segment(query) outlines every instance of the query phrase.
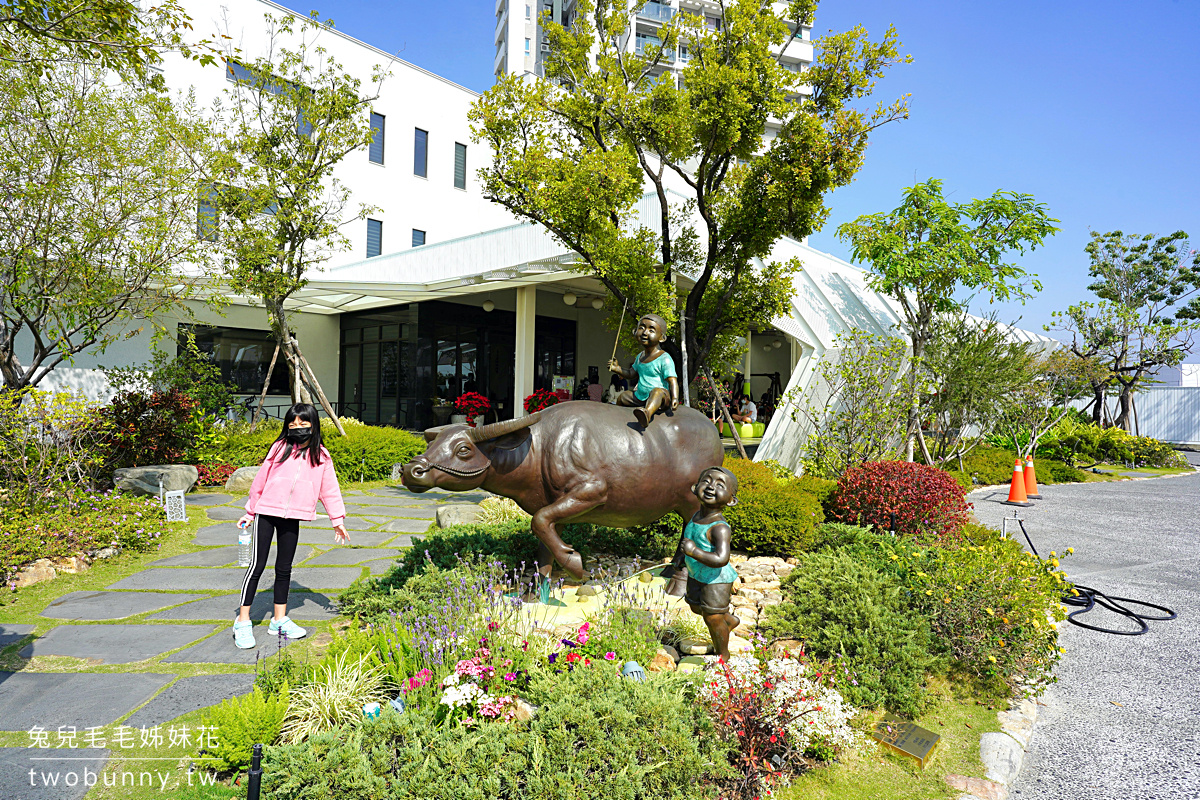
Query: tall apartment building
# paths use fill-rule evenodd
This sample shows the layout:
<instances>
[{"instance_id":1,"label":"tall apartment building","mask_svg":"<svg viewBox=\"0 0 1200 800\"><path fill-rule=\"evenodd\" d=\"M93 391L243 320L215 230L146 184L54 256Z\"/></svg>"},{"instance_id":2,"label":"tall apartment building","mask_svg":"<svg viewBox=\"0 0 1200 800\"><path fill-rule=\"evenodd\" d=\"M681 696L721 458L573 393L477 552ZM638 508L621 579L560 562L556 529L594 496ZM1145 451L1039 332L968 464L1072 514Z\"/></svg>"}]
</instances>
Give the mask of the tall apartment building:
<instances>
[{"instance_id":1,"label":"tall apartment building","mask_svg":"<svg viewBox=\"0 0 1200 800\"><path fill-rule=\"evenodd\" d=\"M569 25L576 14L577 0L496 0L496 14L494 74L498 77L507 74L544 76L544 59L549 55L549 43L540 24L541 16L546 13L561 24ZM707 0L669 0L665 2L649 0L631 12L629 29L622 46L640 54L647 45L661 46L660 28L680 13L688 13L702 18L709 30L719 30L723 22L721 5ZM813 59L810 27L803 27L798 37L788 46L781 63L786 68L800 73ZM664 54L663 71L678 75L687 63L688 55L686 47L681 45L675 52Z\"/></svg>"}]
</instances>

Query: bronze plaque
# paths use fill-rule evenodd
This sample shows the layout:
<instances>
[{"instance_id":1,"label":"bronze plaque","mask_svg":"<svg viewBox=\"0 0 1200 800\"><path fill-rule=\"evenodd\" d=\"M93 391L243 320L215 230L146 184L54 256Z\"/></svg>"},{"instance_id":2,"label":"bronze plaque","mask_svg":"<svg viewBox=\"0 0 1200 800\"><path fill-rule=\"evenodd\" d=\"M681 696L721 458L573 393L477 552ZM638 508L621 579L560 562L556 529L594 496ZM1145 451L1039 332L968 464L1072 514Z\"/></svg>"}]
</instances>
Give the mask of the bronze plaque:
<instances>
[{"instance_id":1,"label":"bronze plaque","mask_svg":"<svg viewBox=\"0 0 1200 800\"><path fill-rule=\"evenodd\" d=\"M916 760L920 767L924 768L930 756L940 740L940 735L920 727L910 721L888 714L876 725L872 736L892 751L908 756Z\"/></svg>"}]
</instances>

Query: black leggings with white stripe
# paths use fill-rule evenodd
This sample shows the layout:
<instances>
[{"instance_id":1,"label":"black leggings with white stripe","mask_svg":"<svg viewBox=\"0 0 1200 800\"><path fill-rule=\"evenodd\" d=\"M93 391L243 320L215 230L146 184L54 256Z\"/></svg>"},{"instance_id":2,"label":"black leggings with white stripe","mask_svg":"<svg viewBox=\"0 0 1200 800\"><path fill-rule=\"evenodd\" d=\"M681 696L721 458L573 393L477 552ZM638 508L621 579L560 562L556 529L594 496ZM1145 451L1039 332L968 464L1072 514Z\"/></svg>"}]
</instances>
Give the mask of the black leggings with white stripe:
<instances>
[{"instance_id":1,"label":"black leggings with white stripe","mask_svg":"<svg viewBox=\"0 0 1200 800\"><path fill-rule=\"evenodd\" d=\"M252 525L251 562L243 581L241 595L241 605L250 607L258 586L259 580L266 565L273 536L277 537L277 556L275 565L274 604L286 604L288 597L292 564L298 544L300 520L257 514Z\"/></svg>"}]
</instances>

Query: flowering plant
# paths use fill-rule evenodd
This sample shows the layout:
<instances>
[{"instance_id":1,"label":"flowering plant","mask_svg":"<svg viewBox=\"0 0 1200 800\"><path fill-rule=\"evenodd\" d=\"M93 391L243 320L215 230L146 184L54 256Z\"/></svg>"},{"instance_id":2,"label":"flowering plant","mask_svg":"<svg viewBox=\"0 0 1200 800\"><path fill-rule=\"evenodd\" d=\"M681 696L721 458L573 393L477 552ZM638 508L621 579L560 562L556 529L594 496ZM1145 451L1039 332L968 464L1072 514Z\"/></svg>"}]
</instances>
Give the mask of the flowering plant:
<instances>
[{"instance_id":1,"label":"flowering plant","mask_svg":"<svg viewBox=\"0 0 1200 800\"><path fill-rule=\"evenodd\" d=\"M559 402L559 398L553 393L544 389L539 389L525 398L524 405L526 412L531 414L542 410Z\"/></svg>"},{"instance_id":2,"label":"flowering plant","mask_svg":"<svg viewBox=\"0 0 1200 800\"><path fill-rule=\"evenodd\" d=\"M770 793L774 785L788 782L791 775L820 761L830 760L845 749L857 747L865 740L848 725L857 710L847 704L825 676L805 661L802 653L769 659L761 649L757 658L735 657L728 662L719 661L709 681L701 686L700 701L707 705L723 738L736 745L732 758L738 776L727 785L727 797L754 798Z\"/></svg>"},{"instance_id":3,"label":"flowering plant","mask_svg":"<svg viewBox=\"0 0 1200 800\"><path fill-rule=\"evenodd\" d=\"M491 410L490 400L476 392L464 392L454 402L454 407L456 412L467 416L469 424L474 425L474 418Z\"/></svg>"},{"instance_id":4,"label":"flowering plant","mask_svg":"<svg viewBox=\"0 0 1200 800\"><path fill-rule=\"evenodd\" d=\"M440 684L442 691L439 701L439 718L444 722L456 721L467 728L477 725L484 719L496 719L513 720L517 709L516 694L499 694L507 689L511 692L518 683L525 683L525 673L509 671L497 674L497 665L492 663L493 655L485 636L472 658L459 660L451 673L444 678ZM500 668L508 670L513 667L512 659L496 659Z\"/></svg>"}]
</instances>

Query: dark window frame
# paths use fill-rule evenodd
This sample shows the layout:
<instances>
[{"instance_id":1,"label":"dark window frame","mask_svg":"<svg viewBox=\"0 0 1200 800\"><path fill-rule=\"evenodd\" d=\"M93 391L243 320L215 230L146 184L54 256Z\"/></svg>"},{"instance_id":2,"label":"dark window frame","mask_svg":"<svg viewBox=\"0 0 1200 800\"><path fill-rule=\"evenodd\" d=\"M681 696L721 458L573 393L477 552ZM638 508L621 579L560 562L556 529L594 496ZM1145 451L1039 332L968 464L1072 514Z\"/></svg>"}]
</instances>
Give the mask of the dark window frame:
<instances>
[{"instance_id":1,"label":"dark window frame","mask_svg":"<svg viewBox=\"0 0 1200 800\"><path fill-rule=\"evenodd\" d=\"M426 231L413 228L412 231L412 247L418 247L426 245L427 235Z\"/></svg>"},{"instance_id":2,"label":"dark window frame","mask_svg":"<svg viewBox=\"0 0 1200 800\"><path fill-rule=\"evenodd\" d=\"M466 191L467 155L467 145L459 142L455 142L455 147L453 184L455 188Z\"/></svg>"},{"instance_id":3,"label":"dark window frame","mask_svg":"<svg viewBox=\"0 0 1200 800\"><path fill-rule=\"evenodd\" d=\"M367 218L366 258L379 257L382 253L382 221L370 218ZM375 244L375 253L372 252L372 225L377 226L374 234L377 240Z\"/></svg>"},{"instance_id":4,"label":"dark window frame","mask_svg":"<svg viewBox=\"0 0 1200 800\"><path fill-rule=\"evenodd\" d=\"M414 129L414 175L419 177L428 178L428 140L429 136L428 131L418 127Z\"/></svg>"},{"instance_id":5,"label":"dark window frame","mask_svg":"<svg viewBox=\"0 0 1200 800\"><path fill-rule=\"evenodd\" d=\"M373 138L368 148L369 162L381 165L385 164L385 144L386 116L375 112L371 112L370 117L373 134ZM379 125L377 129L375 123L378 118Z\"/></svg>"}]
</instances>

